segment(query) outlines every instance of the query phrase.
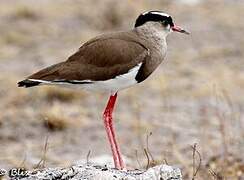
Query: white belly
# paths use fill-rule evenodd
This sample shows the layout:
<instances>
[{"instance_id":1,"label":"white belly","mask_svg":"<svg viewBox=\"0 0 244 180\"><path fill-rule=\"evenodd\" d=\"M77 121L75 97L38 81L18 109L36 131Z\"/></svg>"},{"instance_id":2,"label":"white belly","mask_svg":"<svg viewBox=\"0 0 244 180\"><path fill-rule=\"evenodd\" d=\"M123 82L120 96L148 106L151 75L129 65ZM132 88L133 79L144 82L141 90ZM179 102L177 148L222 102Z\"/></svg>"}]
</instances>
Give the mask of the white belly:
<instances>
[{"instance_id":1,"label":"white belly","mask_svg":"<svg viewBox=\"0 0 244 180\"><path fill-rule=\"evenodd\" d=\"M128 72L128 73L117 76L113 79L108 80L104 81L90 81L93 83L89 84L86 84L80 85L84 88L88 90L103 91L117 92L118 91L132 86L138 83L135 78L142 64L143 63L140 63Z\"/></svg>"},{"instance_id":2,"label":"white belly","mask_svg":"<svg viewBox=\"0 0 244 180\"><path fill-rule=\"evenodd\" d=\"M57 85L64 86L70 88L74 87L93 91L104 91L111 92L113 93L123 89L127 88L136 84L137 84L137 82L135 78L142 64L142 63L139 64L130 70L126 73L115 77L115 78L103 81L81 80L83 81L74 80L72 81L78 83L76 84L61 82L57 82L47 81L35 79L29 79L29 80L38 82L42 83L39 85ZM86 84L84 83L83 85L82 82L90 82ZM80 82L81 84L77 84Z\"/></svg>"}]
</instances>

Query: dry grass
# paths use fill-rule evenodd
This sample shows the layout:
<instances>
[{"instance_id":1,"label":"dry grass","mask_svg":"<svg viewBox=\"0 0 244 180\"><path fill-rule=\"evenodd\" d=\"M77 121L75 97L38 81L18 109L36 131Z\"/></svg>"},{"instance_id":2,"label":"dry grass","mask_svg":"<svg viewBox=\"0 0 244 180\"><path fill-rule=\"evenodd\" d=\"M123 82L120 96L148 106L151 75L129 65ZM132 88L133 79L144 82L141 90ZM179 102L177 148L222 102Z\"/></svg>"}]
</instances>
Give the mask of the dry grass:
<instances>
[{"instance_id":1,"label":"dry grass","mask_svg":"<svg viewBox=\"0 0 244 180\"><path fill-rule=\"evenodd\" d=\"M240 157L236 157L232 154L228 154L224 159L222 155L211 157L207 163L206 167L209 171L214 176L218 179L223 179L226 177L227 177L231 179L241 179L243 176L244 170L244 166L243 161Z\"/></svg>"},{"instance_id":2,"label":"dry grass","mask_svg":"<svg viewBox=\"0 0 244 180\"><path fill-rule=\"evenodd\" d=\"M81 92L78 92L73 90L67 89L56 87L47 87L43 88L41 93L44 97L45 100L51 102L57 101L66 102L68 103L74 101L78 101L85 98L85 94Z\"/></svg>"},{"instance_id":3,"label":"dry grass","mask_svg":"<svg viewBox=\"0 0 244 180\"><path fill-rule=\"evenodd\" d=\"M50 131L63 130L67 128L68 128L68 120L58 115L57 115L46 113L47 114L42 114L43 123Z\"/></svg>"},{"instance_id":4,"label":"dry grass","mask_svg":"<svg viewBox=\"0 0 244 180\"><path fill-rule=\"evenodd\" d=\"M38 16L32 8L25 6L16 6L15 12L13 16L13 18L21 19L36 20L38 19Z\"/></svg>"},{"instance_id":5,"label":"dry grass","mask_svg":"<svg viewBox=\"0 0 244 180\"><path fill-rule=\"evenodd\" d=\"M66 130L70 128L77 127L84 125L84 120L80 119L79 120L75 117L72 117L75 119L72 119L70 115L63 113L65 112L65 108L57 103L58 102L53 102L51 106L47 106L47 107L42 109L40 116L40 119L42 123L48 130L53 131L59 131ZM71 110L71 116L73 112ZM69 107L68 105L67 107Z\"/></svg>"}]
</instances>

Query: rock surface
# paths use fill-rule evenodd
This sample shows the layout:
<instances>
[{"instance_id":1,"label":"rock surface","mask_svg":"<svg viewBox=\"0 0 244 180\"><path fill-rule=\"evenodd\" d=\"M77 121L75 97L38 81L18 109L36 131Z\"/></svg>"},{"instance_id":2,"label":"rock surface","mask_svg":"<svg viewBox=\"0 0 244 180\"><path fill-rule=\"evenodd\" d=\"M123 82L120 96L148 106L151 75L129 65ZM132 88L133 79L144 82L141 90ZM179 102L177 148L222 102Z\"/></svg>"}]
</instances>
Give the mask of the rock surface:
<instances>
[{"instance_id":1,"label":"rock surface","mask_svg":"<svg viewBox=\"0 0 244 180\"><path fill-rule=\"evenodd\" d=\"M148 169L144 171L142 170L135 170L121 171L113 168L109 168L105 166L96 165L92 164L86 164L84 165L76 165L66 168L48 168L29 171L25 177L18 176L10 178L14 180L16 179L27 180L39 180L43 179L48 180L79 180L77 179L84 180L82 179L89 180L116 180L120 179L127 180L182 180L182 177L180 169L166 165L159 165Z\"/></svg>"}]
</instances>

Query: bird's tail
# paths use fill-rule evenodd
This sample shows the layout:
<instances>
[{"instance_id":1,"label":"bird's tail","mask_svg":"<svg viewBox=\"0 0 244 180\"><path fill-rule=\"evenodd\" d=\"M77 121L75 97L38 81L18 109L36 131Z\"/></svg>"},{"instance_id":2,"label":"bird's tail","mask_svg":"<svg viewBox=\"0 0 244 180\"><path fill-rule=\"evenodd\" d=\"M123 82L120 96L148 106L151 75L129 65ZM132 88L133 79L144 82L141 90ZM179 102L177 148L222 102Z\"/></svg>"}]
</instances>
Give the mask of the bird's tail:
<instances>
[{"instance_id":1,"label":"bird's tail","mask_svg":"<svg viewBox=\"0 0 244 180\"><path fill-rule=\"evenodd\" d=\"M34 81L27 79L24 80L19 82L18 83L18 87L23 87L27 88L39 85L42 83L40 82Z\"/></svg>"},{"instance_id":2,"label":"bird's tail","mask_svg":"<svg viewBox=\"0 0 244 180\"><path fill-rule=\"evenodd\" d=\"M18 82L18 87L27 87L25 88L46 84L50 84L53 80L58 79L62 79L64 78L60 77L60 67L65 63L59 63L43 69L27 77L25 80Z\"/></svg>"}]
</instances>

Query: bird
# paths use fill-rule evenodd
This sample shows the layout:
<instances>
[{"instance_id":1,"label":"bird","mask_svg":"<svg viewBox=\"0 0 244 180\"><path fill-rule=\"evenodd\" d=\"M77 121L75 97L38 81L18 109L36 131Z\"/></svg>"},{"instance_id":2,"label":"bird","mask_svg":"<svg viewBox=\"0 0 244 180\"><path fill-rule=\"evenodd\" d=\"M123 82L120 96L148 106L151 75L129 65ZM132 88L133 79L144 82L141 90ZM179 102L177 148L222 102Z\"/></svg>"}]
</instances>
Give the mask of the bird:
<instances>
[{"instance_id":1,"label":"bird","mask_svg":"<svg viewBox=\"0 0 244 180\"><path fill-rule=\"evenodd\" d=\"M72 55L62 62L52 65L37 72L18 82L18 86L28 88L43 85L61 85L71 87L79 87L82 89L94 91L103 91L110 93L110 96L103 114L103 119L105 128L112 153L115 168L122 170L126 169L126 166L116 139L115 131L113 121L113 112L117 97L118 91L131 87L142 82L150 76L157 68L165 58L167 49L166 38L171 32L178 32L186 34L189 34L189 32L176 25L170 15L162 11L151 10L141 13L136 19L134 27L126 31L115 32L99 35L86 42Z\"/></svg>"}]
</instances>

